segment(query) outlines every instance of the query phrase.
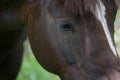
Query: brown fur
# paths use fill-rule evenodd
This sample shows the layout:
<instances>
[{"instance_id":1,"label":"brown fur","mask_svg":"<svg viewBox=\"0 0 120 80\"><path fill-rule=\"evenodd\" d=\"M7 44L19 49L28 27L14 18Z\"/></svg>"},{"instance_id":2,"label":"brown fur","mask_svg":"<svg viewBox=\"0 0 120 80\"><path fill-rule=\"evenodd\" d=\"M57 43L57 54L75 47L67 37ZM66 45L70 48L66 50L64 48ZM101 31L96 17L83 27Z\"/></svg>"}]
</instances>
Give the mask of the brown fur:
<instances>
[{"instance_id":1,"label":"brown fur","mask_svg":"<svg viewBox=\"0 0 120 80\"><path fill-rule=\"evenodd\" d=\"M22 45L23 41L26 36L26 31L23 27L28 25L29 27L28 26L29 37L32 49L37 59L43 67L47 70L51 72L59 75L62 80L120 80L120 60L114 56L110 48L106 37L100 21L99 21L95 15L96 5L100 6L99 5L99 1L97 0L0 0L0 38L1 36L0 51L4 53L2 54L1 52L0 65L1 63L0 70L0 79L5 80L11 80L15 79L16 75L18 72L22 57ZM117 9L117 5L115 4L115 0L101 0L105 6L106 8L106 15L105 17L107 21L112 38L114 41L114 22L116 14ZM63 31L59 28L61 27L59 23L63 23L63 22L71 24L72 28L74 28L74 30L66 32L67 31ZM12 68L17 67L14 69ZM7 40L10 39L10 41ZM6 62L7 59L7 64ZM13 73L11 74L8 73Z\"/></svg>"},{"instance_id":2,"label":"brown fur","mask_svg":"<svg viewBox=\"0 0 120 80\"><path fill-rule=\"evenodd\" d=\"M71 13L75 15L76 17L76 15L81 16L86 12L91 12L91 10L95 10L96 5L98 1L96 0L74 0L68 1L70 0L65 0L65 4L64 5L66 10Z\"/></svg>"},{"instance_id":3,"label":"brown fur","mask_svg":"<svg viewBox=\"0 0 120 80\"><path fill-rule=\"evenodd\" d=\"M51 72L58 74L61 78L63 80L115 80L113 79L119 80L120 77L115 75L117 74L120 75L120 63L119 59L114 56L110 48L104 32L101 23L96 17L93 13L95 13L95 9L97 4L99 7L99 3L98 0L41 0L39 3L39 0L38 0L37 5L35 3L34 8L31 8L32 12L29 19L31 23L30 24L29 32L31 45L34 52L38 60L44 68ZM65 16L66 18L66 14L71 16L75 18L79 24L76 25L79 25L77 29L80 29L79 36L73 40L72 41L73 38L66 37L62 37L58 35L57 36L58 29L57 31L53 30L56 28L55 25L56 15L54 15L54 11L61 14L65 12ZM114 0L101 0L105 6L107 15L105 16L111 33L112 39L114 35L114 33L113 35L114 29L114 23L117 7ZM73 52L65 47L68 47L64 44L70 44L68 45L72 46ZM63 40L65 40L66 42L67 38L69 42L63 43L58 43ZM62 45L62 50L66 52L66 54L61 52L60 48L61 48ZM76 44L78 49L78 47L79 47L81 51L77 51L76 48ZM39 52L41 52L44 54L39 54ZM55 58L51 58L52 55ZM48 44L50 45L48 47L47 43ZM41 33L45 33L44 35ZM37 43L39 40L39 44ZM36 10L33 9L36 8ZM48 29L48 31L45 30ZM41 50L38 49L41 48ZM49 56L46 55L50 54L49 55ZM54 68L51 67L55 66L54 67ZM38 17L35 16L40 16ZM73 35L75 34L74 32Z\"/></svg>"}]
</instances>

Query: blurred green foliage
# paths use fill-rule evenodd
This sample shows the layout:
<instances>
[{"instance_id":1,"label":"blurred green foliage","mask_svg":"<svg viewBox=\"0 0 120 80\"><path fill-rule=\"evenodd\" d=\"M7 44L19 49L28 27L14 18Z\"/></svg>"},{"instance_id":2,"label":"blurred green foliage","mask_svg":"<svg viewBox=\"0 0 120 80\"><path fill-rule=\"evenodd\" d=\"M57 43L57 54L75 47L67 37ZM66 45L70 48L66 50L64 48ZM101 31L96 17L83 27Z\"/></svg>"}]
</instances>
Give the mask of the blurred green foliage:
<instances>
[{"instance_id":1,"label":"blurred green foliage","mask_svg":"<svg viewBox=\"0 0 120 80\"><path fill-rule=\"evenodd\" d=\"M120 28L116 30L115 35L115 40L117 48L120 48Z\"/></svg>"},{"instance_id":2,"label":"blurred green foliage","mask_svg":"<svg viewBox=\"0 0 120 80\"><path fill-rule=\"evenodd\" d=\"M117 48L120 48L120 11L119 9L116 16L115 27L115 40Z\"/></svg>"}]
</instances>

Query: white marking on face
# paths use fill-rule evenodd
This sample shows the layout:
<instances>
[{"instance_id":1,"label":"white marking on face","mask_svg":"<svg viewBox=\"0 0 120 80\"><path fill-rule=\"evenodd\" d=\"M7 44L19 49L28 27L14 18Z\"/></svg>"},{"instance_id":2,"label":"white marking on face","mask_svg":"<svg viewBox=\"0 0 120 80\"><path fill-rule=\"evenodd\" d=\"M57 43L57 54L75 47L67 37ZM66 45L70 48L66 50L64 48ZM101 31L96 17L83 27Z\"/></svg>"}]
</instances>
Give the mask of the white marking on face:
<instances>
[{"instance_id":1,"label":"white marking on face","mask_svg":"<svg viewBox=\"0 0 120 80\"><path fill-rule=\"evenodd\" d=\"M105 13L106 9L104 5L101 1L102 0L98 0L99 2L100 3L96 5L96 16L100 21L102 24L102 26L104 30L106 36L110 47L113 52L114 55L117 56L118 56L116 49L112 40L112 38L109 31L106 19L105 20L106 11ZM99 5L99 6L98 7L98 5Z\"/></svg>"}]
</instances>

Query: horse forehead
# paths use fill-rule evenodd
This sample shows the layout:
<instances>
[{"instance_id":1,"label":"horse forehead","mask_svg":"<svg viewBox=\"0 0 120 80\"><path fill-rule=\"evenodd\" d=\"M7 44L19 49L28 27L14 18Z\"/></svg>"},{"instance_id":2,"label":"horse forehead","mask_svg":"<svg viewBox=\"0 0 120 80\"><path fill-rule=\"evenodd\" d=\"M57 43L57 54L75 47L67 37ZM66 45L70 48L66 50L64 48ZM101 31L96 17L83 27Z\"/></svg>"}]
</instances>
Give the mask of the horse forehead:
<instances>
[{"instance_id":1,"label":"horse forehead","mask_svg":"<svg viewBox=\"0 0 120 80\"><path fill-rule=\"evenodd\" d=\"M103 29L107 39L110 47L114 55L117 56L117 52L115 48L113 40L111 36L107 22L106 17L104 16L108 15L106 13L106 8L104 4L101 0L97 0L99 1L99 6L97 3L96 6L96 10L95 14L99 21L101 22L102 26Z\"/></svg>"}]
</instances>

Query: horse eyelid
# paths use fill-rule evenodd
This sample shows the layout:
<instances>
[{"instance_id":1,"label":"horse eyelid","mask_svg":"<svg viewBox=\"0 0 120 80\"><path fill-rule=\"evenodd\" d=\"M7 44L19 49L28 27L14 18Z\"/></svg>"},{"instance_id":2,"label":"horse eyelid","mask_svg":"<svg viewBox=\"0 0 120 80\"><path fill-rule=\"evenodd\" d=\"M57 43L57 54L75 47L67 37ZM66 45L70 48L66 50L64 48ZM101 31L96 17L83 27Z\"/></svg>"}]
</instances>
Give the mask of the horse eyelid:
<instances>
[{"instance_id":1,"label":"horse eyelid","mask_svg":"<svg viewBox=\"0 0 120 80\"><path fill-rule=\"evenodd\" d=\"M63 31L73 31L74 29L74 24L71 22L67 21L63 21L58 23L59 28Z\"/></svg>"},{"instance_id":2,"label":"horse eyelid","mask_svg":"<svg viewBox=\"0 0 120 80\"><path fill-rule=\"evenodd\" d=\"M76 22L74 17L56 17L55 20L56 25L59 30L66 32L74 32L74 30L75 22Z\"/></svg>"}]
</instances>

